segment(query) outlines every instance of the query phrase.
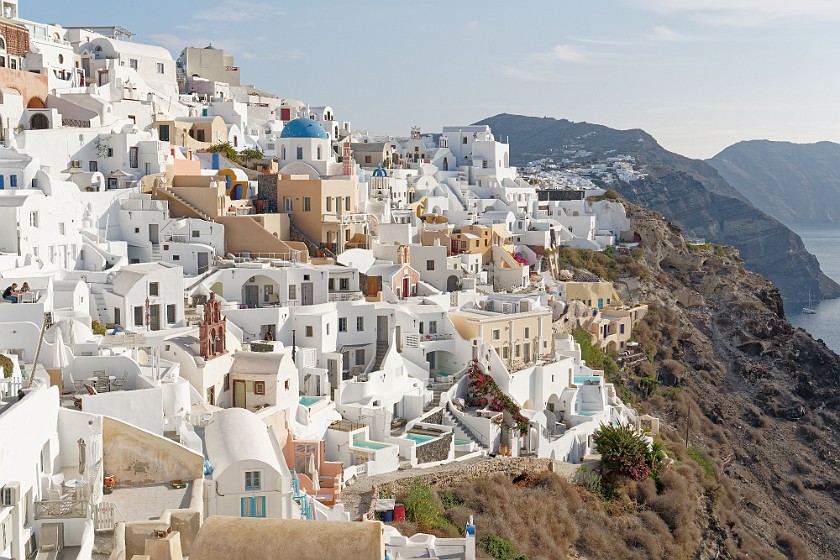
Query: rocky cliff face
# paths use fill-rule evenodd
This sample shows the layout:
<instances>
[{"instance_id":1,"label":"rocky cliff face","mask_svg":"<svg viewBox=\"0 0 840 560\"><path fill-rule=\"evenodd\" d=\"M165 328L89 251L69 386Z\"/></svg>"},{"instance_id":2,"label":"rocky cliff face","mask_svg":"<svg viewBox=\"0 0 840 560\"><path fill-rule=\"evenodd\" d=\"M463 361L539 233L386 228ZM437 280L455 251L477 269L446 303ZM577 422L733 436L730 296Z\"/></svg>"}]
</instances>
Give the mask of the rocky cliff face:
<instances>
[{"instance_id":1,"label":"rocky cliff face","mask_svg":"<svg viewBox=\"0 0 840 560\"><path fill-rule=\"evenodd\" d=\"M563 149L585 150L592 153L592 162L619 154L634 156L640 169L649 175L645 179L628 183L620 182L613 186L630 201L660 212L684 230L687 236L701 237L716 243L734 246L740 251L747 268L764 275L776 285L787 300L799 302L806 301L809 291L823 298L840 297L840 286L822 273L815 257L807 252L800 238L781 223L753 206L712 167L703 161L689 159L667 151L659 145L653 137L641 130L620 131L597 125L545 118L537 118L503 114L483 120L479 124L489 124L497 138L509 137L511 145L511 162L518 165L544 157L562 158Z\"/></svg>"},{"instance_id":2,"label":"rocky cliff face","mask_svg":"<svg viewBox=\"0 0 840 560\"><path fill-rule=\"evenodd\" d=\"M813 144L798 144L757 140L741 142L727 148L708 161L726 180L758 208L786 224L805 223L831 223L840 221L840 144L821 142Z\"/></svg>"},{"instance_id":3,"label":"rocky cliff face","mask_svg":"<svg viewBox=\"0 0 840 560\"><path fill-rule=\"evenodd\" d=\"M635 298L653 303L653 311L637 334L663 365L675 362L686 367L677 374L660 366L659 379L666 384L647 404L673 430L686 430L686 416L691 416L690 445L696 445L715 461L738 504L738 514L752 535L788 553L788 557L801 558L805 551L791 552L792 532L805 542L815 558L840 558L840 359L823 344L786 322L779 290L760 276L745 270L736 250L723 247L695 248L686 245L677 228L658 215L628 204L628 216L642 239L645 263L651 274L641 280ZM720 529L731 537L738 532L724 523ZM630 387L635 382L630 374L625 380Z\"/></svg>"}]
</instances>

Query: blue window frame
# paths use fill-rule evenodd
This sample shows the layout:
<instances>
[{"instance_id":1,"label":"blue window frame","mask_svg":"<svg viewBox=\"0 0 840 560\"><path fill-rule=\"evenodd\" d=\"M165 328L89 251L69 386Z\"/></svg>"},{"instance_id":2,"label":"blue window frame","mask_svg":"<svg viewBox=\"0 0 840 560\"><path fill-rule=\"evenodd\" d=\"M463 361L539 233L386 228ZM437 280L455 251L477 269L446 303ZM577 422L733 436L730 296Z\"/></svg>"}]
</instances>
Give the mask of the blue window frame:
<instances>
[{"instance_id":1,"label":"blue window frame","mask_svg":"<svg viewBox=\"0 0 840 560\"><path fill-rule=\"evenodd\" d=\"M245 497L241 498L241 517L245 517L266 518L266 500L265 496L256 496L254 497Z\"/></svg>"},{"instance_id":2,"label":"blue window frame","mask_svg":"<svg viewBox=\"0 0 840 560\"><path fill-rule=\"evenodd\" d=\"M245 471L245 491L257 491L261 490L261 471Z\"/></svg>"},{"instance_id":3,"label":"blue window frame","mask_svg":"<svg viewBox=\"0 0 840 560\"><path fill-rule=\"evenodd\" d=\"M0 175L0 190L4 190L5 186L4 185L4 176L2 175Z\"/></svg>"},{"instance_id":4,"label":"blue window frame","mask_svg":"<svg viewBox=\"0 0 840 560\"><path fill-rule=\"evenodd\" d=\"M17 186L17 175L12 173L9 177L10 181L10 187L16 188Z\"/></svg>"}]
</instances>

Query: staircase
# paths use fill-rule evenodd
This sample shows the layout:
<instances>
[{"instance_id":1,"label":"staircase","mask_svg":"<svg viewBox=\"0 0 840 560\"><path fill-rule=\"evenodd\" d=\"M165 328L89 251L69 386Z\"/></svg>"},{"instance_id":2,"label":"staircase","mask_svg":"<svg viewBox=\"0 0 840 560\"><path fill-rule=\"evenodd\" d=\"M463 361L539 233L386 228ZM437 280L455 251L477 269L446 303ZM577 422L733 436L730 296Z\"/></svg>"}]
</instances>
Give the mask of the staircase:
<instances>
[{"instance_id":1,"label":"staircase","mask_svg":"<svg viewBox=\"0 0 840 560\"><path fill-rule=\"evenodd\" d=\"M303 242L307 247L311 255L316 255L319 249L323 251L325 256L335 259L336 257L335 253L329 249L322 246L323 244L317 242L311 238L298 228L294 223L290 214L289 216L290 240Z\"/></svg>"},{"instance_id":2,"label":"staircase","mask_svg":"<svg viewBox=\"0 0 840 560\"><path fill-rule=\"evenodd\" d=\"M159 262L162 260L161 249L160 244L154 243L151 246L151 258L152 262Z\"/></svg>"},{"instance_id":3,"label":"staircase","mask_svg":"<svg viewBox=\"0 0 840 560\"><path fill-rule=\"evenodd\" d=\"M439 389L432 386L433 393L433 397L431 401L424 407L424 412L427 412L441 405L440 399L442 394L449 389Z\"/></svg>"},{"instance_id":4,"label":"staircase","mask_svg":"<svg viewBox=\"0 0 840 560\"><path fill-rule=\"evenodd\" d=\"M375 356L373 369L370 371L379 371L380 368L386 354L389 346L387 342L382 342L378 341L376 348L376 356Z\"/></svg>"},{"instance_id":5,"label":"staircase","mask_svg":"<svg viewBox=\"0 0 840 560\"><path fill-rule=\"evenodd\" d=\"M211 217L183 198L171 190L165 187L164 187L154 189L154 194L158 194L169 200L171 204L174 201L178 205L185 207L187 210L186 214L193 214L191 217L199 218L208 221L213 221ZM170 212L172 209L170 203Z\"/></svg>"},{"instance_id":6,"label":"staircase","mask_svg":"<svg viewBox=\"0 0 840 560\"><path fill-rule=\"evenodd\" d=\"M96 291L92 293L96 307L98 317L99 321L105 323L107 316L107 304L104 297L103 293L100 291Z\"/></svg>"},{"instance_id":7,"label":"staircase","mask_svg":"<svg viewBox=\"0 0 840 560\"><path fill-rule=\"evenodd\" d=\"M453 426L456 440L470 441L476 445L478 449L485 451L489 448L477 438L466 425L462 422L445 406L443 409L443 425Z\"/></svg>"}]
</instances>

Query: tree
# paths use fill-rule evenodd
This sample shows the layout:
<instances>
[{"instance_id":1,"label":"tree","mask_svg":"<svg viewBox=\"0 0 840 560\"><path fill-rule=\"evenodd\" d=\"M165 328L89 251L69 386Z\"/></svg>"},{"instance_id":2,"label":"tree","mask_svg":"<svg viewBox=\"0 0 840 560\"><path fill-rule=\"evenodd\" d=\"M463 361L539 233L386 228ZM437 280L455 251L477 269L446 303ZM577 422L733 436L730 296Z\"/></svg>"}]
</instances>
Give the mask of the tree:
<instances>
[{"instance_id":1,"label":"tree","mask_svg":"<svg viewBox=\"0 0 840 560\"><path fill-rule=\"evenodd\" d=\"M247 165L253 160L259 160L264 158L263 152L258 149L247 148L239 152L239 156L245 165Z\"/></svg>"},{"instance_id":2,"label":"tree","mask_svg":"<svg viewBox=\"0 0 840 560\"><path fill-rule=\"evenodd\" d=\"M215 144L208 147L206 151L210 153L218 153L222 155L226 158L236 163L238 156L236 149L228 142L222 142L224 143Z\"/></svg>"}]
</instances>

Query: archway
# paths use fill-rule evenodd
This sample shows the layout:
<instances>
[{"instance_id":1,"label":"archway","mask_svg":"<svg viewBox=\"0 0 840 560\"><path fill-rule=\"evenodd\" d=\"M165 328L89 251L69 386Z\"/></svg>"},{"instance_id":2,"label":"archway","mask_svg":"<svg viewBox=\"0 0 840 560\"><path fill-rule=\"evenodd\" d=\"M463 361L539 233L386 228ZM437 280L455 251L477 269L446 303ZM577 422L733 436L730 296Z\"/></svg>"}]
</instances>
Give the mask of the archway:
<instances>
[{"instance_id":1,"label":"archway","mask_svg":"<svg viewBox=\"0 0 840 560\"><path fill-rule=\"evenodd\" d=\"M29 100L27 104L27 108L32 109L40 109L47 108L43 100L36 96L34 96Z\"/></svg>"},{"instance_id":2,"label":"archway","mask_svg":"<svg viewBox=\"0 0 840 560\"><path fill-rule=\"evenodd\" d=\"M48 118L42 113L36 113L31 117L30 124L30 129L35 130L40 130L47 129L50 127Z\"/></svg>"},{"instance_id":3,"label":"archway","mask_svg":"<svg viewBox=\"0 0 840 560\"><path fill-rule=\"evenodd\" d=\"M454 292L459 291L458 283L459 283L458 277L452 274L447 280L447 292Z\"/></svg>"}]
</instances>

